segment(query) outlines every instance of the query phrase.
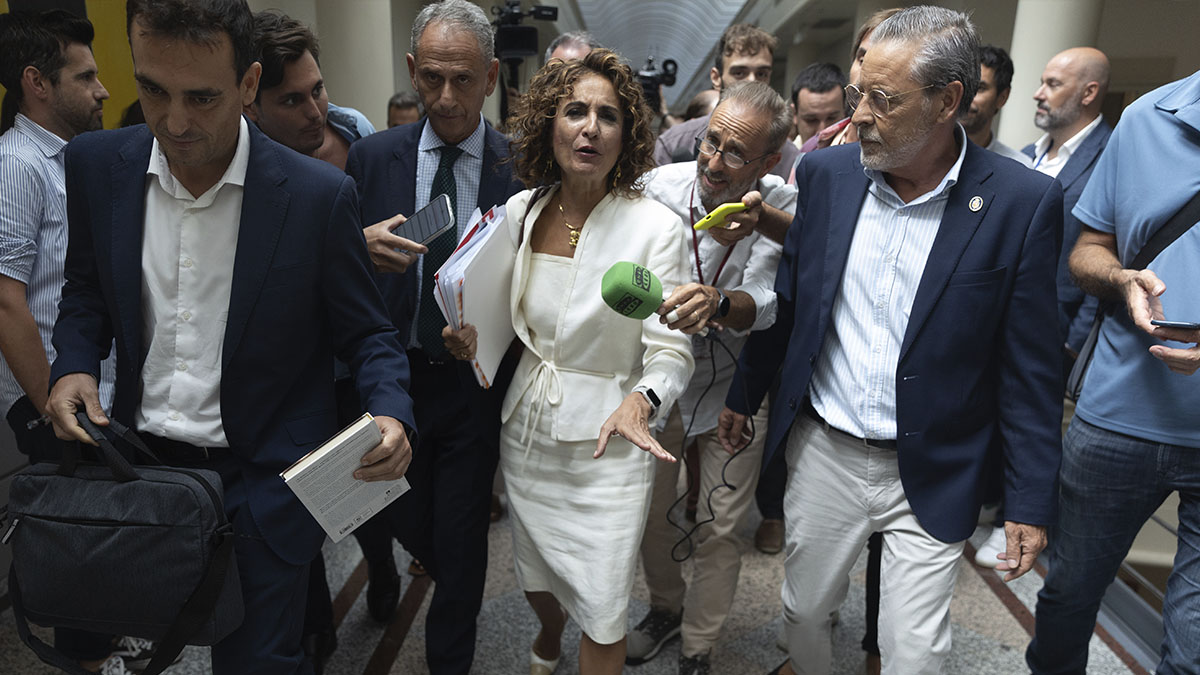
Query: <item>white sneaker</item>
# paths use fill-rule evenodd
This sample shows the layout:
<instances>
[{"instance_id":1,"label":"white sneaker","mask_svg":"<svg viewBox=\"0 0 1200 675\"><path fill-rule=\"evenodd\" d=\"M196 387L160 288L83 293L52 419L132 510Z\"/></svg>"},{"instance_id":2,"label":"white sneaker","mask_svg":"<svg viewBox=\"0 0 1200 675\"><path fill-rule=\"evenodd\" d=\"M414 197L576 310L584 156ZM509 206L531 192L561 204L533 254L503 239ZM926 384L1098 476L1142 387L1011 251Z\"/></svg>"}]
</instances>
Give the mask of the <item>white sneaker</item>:
<instances>
[{"instance_id":1,"label":"white sneaker","mask_svg":"<svg viewBox=\"0 0 1200 675\"><path fill-rule=\"evenodd\" d=\"M135 671L129 670L121 656L113 655L102 663L98 672L101 675L135 675Z\"/></svg>"},{"instance_id":2,"label":"white sneaker","mask_svg":"<svg viewBox=\"0 0 1200 675\"><path fill-rule=\"evenodd\" d=\"M1004 526L998 526L993 528L987 539L977 550L974 561L979 566L990 568L996 568L1001 562L996 556L1006 550L1006 536Z\"/></svg>"}]
</instances>

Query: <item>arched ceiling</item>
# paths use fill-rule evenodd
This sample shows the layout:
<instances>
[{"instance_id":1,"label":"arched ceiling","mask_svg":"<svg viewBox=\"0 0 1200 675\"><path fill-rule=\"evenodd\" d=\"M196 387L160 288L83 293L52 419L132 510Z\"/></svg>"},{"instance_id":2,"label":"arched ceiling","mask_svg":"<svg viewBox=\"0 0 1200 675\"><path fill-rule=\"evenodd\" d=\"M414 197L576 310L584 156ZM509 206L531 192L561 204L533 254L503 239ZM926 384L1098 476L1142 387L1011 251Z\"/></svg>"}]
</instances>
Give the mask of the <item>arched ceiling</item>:
<instances>
[{"instance_id":1,"label":"arched ceiling","mask_svg":"<svg viewBox=\"0 0 1200 675\"><path fill-rule=\"evenodd\" d=\"M743 10L747 0L575 0L582 23L600 42L619 51L627 57L635 69L641 69L650 55L658 65L665 59L675 59L679 69L675 86L664 89L665 100L672 103L697 72L707 73L712 64L711 54L722 33Z\"/></svg>"}]
</instances>

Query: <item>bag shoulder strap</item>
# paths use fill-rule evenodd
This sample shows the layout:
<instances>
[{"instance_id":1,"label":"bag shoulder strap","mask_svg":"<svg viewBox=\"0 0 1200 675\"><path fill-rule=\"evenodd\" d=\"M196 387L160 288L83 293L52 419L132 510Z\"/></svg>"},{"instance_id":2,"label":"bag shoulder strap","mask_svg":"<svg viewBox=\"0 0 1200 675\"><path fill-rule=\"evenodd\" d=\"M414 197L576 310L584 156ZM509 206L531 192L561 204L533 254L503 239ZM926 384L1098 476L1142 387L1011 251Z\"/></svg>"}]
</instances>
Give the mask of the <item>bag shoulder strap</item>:
<instances>
[{"instance_id":1,"label":"bag shoulder strap","mask_svg":"<svg viewBox=\"0 0 1200 675\"><path fill-rule=\"evenodd\" d=\"M1200 220L1200 191L1178 211L1146 242L1130 264L1131 269L1140 270L1144 269L1167 247L1181 236Z\"/></svg>"},{"instance_id":2,"label":"bag shoulder strap","mask_svg":"<svg viewBox=\"0 0 1200 675\"><path fill-rule=\"evenodd\" d=\"M1130 264L1129 269L1141 270L1146 268L1162 251L1186 232L1200 220L1200 192L1198 192L1162 226L1146 242ZM1108 302L1102 302L1095 315L1088 335L1068 376L1066 384L1066 395L1073 400L1077 400L1081 392L1085 375L1088 368L1098 339L1101 326L1105 315L1115 310L1116 304Z\"/></svg>"},{"instance_id":3,"label":"bag shoulder strap","mask_svg":"<svg viewBox=\"0 0 1200 675\"><path fill-rule=\"evenodd\" d=\"M547 186L543 185L535 189L529 199L525 213L521 216L519 235L517 242L518 249L524 240L524 233L526 220L534 205L550 190L552 186Z\"/></svg>"}]
</instances>

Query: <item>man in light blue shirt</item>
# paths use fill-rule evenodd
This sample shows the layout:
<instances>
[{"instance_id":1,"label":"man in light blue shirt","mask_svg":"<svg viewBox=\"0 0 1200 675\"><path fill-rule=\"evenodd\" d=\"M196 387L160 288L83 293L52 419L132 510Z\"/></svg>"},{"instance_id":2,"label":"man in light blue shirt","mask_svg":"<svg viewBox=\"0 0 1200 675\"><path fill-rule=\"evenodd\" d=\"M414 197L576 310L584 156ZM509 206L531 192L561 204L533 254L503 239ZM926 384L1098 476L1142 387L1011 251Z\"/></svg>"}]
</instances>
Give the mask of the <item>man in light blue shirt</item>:
<instances>
[{"instance_id":1,"label":"man in light blue shirt","mask_svg":"<svg viewBox=\"0 0 1200 675\"><path fill-rule=\"evenodd\" d=\"M1155 327L1150 320L1200 321L1200 292L1194 273L1200 266L1200 229L1193 226L1139 272L1128 267L1157 230L1200 191L1200 173L1180 168L1197 166L1200 154L1200 72L1144 95L1124 112L1073 212L1084 226L1070 260L1070 271L1085 292L1116 304L1115 310L1105 318L1073 420L1065 438L1060 479L1062 487L1054 558L1037 604L1035 637L1026 654L1033 673L1085 672L1089 644L1100 602L1140 528L1172 491L1180 492L1178 553L1167 586L1163 615L1165 636L1157 672L1191 672L1200 658L1200 608L1194 589L1200 584L1200 515L1194 507L1200 477L1200 425L1196 423L1200 389L1192 376L1200 363L1200 330Z\"/></svg>"},{"instance_id":2,"label":"man in light blue shirt","mask_svg":"<svg viewBox=\"0 0 1200 675\"><path fill-rule=\"evenodd\" d=\"M0 409L13 431L19 450L34 462L58 457L64 442L57 439L44 417L49 387L50 363L56 355L51 339L62 288L68 235L63 150L70 139L83 132L102 128L102 102L110 97L98 78L98 70L90 46L95 32L88 21L56 10L41 15L13 14L0 15L0 84L6 88L4 133L0 138L0 327ZM112 636L56 628L55 647L90 668L104 667L114 673L126 672L122 658L113 654ZM112 401L113 359L101 364L100 401L107 410Z\"/></svg>"}]
</instances>

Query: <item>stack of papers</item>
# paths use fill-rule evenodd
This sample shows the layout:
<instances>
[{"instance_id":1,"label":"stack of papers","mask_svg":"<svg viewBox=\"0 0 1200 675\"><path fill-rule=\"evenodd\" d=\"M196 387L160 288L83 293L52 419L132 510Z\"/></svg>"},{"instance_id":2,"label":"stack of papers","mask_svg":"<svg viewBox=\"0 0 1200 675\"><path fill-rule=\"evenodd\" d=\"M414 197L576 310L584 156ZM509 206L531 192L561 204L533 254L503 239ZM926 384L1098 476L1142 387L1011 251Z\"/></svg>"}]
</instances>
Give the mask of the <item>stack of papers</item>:
<instances>
[{"instance_id":1,"label":"stack of papers","mask_svg":"<svg viewBox=\"0 0 1200 675\"><path fill-rule=\"evenodd\" d=\"M435 300L448 324L457 331L467 324L474 325L478 334L476 354L472 364L476 379L483 388L490 388L501 361L514 337L509 297L516 246L505 225L506 206L499 205L482 214L476 209L464 238L435 275L436 289Z\"/></svg>"}]
</instances>

